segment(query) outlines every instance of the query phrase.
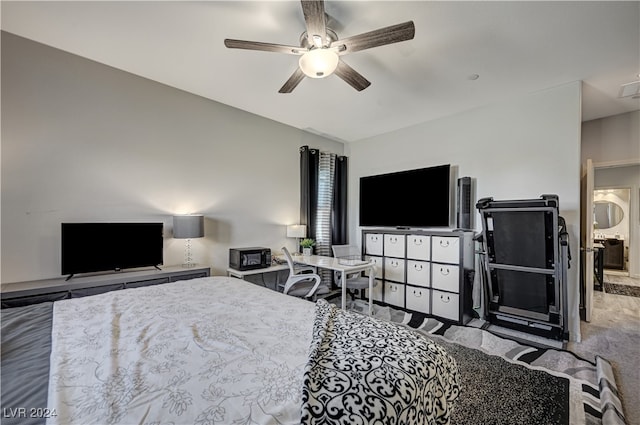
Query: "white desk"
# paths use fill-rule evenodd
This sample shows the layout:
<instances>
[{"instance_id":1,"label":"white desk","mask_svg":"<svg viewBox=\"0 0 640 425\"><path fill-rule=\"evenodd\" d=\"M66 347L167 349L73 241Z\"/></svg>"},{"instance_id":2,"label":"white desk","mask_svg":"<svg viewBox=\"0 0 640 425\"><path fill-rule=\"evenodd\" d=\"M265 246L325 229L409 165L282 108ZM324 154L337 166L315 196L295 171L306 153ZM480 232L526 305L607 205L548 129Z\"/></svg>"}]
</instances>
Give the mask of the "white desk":
<instances>
[{"instance_id":1,"label":"white desk","mask_svg":"<svg viewBox=\"0 0 640 425\"><path fill-rule=\"evenodd\" d=\"M236 277L243 280L245 276L252 275L274 272L285 270L288 270L289 268L287 264L280 264L278 265L273 265L269 267L242 271L231 268L227 268L227 275L232 277Z\"/></svg>"},{"instance_id":2,"label":"white desk","mask_svg":"<svg viewBox=\"0 0 640 425\"><path fill-rule=\"evenodd\" d=\"M227 268L227 275L233 277L245 280L245 277L250 276L257 275L261 275L262 281L262 286L271 289L265 281L264 276L265 273L276 272L275 284L275 288L272 289L278 290L279 281L279 272L290 269L287 264L275 264L269 267L242 271L231 268Z\"/></svg>"},{"instance_id":3,"label":"white desk","mask_svg":"<svg viewBox=\"0 0 640 425\"><path fill-rule=\"evenodd\" d=\"M372 315L372 294L375 275L375 263L371 262L360 264L341 264L340 259L333 257L313 255L309 256L298 256L295 258L295 262L315 267L341 272L342 310L346 309L346 298L347 296L346 281L347 274L369 270L369 289L368 293L369 297L369 315Z\"/></svg>"},{"instance_id":4,"label":"white desk","mask_svg":"<svg viewBox=\"0 0 640 425\"><path fill-rule=\"evenodd\" d=\"M375 263L371 262L360 264L341 264L338 258L326 256L310 255L312 256L294 256L295 263L341 272L341 303L342 309L346 309L346 302L347 294L345 281L347 274L369 270L369 315L372 315L372 293L375 274ZM281 264L259 269L240 271L230 268L227 269L227 275L242 279L246 276L284 270L288 270L288 264Z\"/></svg>"}]
</instances>

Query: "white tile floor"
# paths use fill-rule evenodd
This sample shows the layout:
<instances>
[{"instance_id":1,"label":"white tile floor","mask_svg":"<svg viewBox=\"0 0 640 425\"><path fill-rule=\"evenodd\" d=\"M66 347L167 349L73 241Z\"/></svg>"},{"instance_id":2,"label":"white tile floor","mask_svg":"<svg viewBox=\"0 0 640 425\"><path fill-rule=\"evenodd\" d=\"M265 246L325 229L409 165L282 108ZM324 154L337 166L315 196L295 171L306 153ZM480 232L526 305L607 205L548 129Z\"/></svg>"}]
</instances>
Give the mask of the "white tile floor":
<instances>
[{"instance_id":1,"label":"white tile floor","mask_svg":"<svg viewBox=\"0 0 640 425\"><path fill-rule=\"evenodd\" d=\"M632 278L625 274L621 274L620 272L612 272L605 269L604 278L605 282L628 285L631 286L640 286L640 278Z\"/></svg>"}]
</instances>

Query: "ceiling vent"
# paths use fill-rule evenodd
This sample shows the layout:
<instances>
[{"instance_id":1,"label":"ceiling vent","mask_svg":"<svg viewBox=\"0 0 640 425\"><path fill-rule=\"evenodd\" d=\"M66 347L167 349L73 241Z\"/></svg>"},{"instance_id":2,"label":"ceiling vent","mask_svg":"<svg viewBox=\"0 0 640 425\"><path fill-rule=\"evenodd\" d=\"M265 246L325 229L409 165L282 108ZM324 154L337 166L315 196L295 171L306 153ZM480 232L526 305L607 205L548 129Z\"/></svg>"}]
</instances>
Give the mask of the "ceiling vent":
<instances>
[{"instance_id":1,"label":"ceiling vent","mask_svg":"<svg viewBox=\"0 0 640 425\"><path fill-rule=\"evenodd\" d=\"M636 81L634 82L633 82L621 85L619 93L619 98L623 98L636 96L640 95L640 81Z\"/></svg>"}]
</instances>

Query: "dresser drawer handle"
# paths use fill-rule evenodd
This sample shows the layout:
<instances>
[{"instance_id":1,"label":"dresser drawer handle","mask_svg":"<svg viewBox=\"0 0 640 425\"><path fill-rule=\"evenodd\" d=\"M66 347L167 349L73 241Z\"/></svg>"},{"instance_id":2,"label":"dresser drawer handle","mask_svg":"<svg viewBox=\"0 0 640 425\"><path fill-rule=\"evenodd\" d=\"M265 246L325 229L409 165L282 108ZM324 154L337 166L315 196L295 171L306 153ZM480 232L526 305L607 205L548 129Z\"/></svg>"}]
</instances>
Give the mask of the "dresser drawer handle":
<instances>
[{"instance_id":1,"label":"dresser drawer handle","mask_svg":"<svg viewBox=\"0 0 640 425\"><path fill-rule=\"evenodd\" d=\"M390 265L395 268L397 268L399 265L400 264L396 261L390 261Z\"/></svg>"},{"instance_id":2,"label":"dresser drawer handle","mask_svg":"<svg viewBox=\"0 0 640 425\"><path fill-rule=\"evenodd\" d=\"M423 266L420 264L414 264L414 269L417 271L421 271L423 270Z\"/></svg>"},{"instance_id":3,"label":"dresser drawer handle","mask_svg":"<svg viewBox=\"0 0 640 425\"><path fill-rule=\"evenodd\" d=\"M423 244L423 240L420 238L414 238L413 242L415 246L416 245L419 246Z\"/></svg>"},{"instance_id":4,"label":"dresser drawer handle","mask_svg":"<svg viewBox=\"0 0 640 425\"><path fill-rule=\"evenodd\" d=\"M445 303L449 303L450 301L450 297L447 295L440 295L440 300Z\"/></svg>"},{"instance_id":5,"label":"dresser drawer handle","mask_svg":"<svg viewBox=\"0 0 640 425\"><path fill-rule=\"evenodd\" d=\"M393 244L397 243L398 240L397 237L390 237L389 240L390 243L395 243Z\"/></svg>"},{"instance_id":6,"label":"dresser drawer handle","mask_svg":"<svg viewBox=\"0 0 640 425\"><path fill-rule=\"evenodd\" d=\"M440 246L444 248L448 247L450 244L448 240L440 240L439 243Z\"/></svg>"},{"instance_id":7,"label":"dresser drawer handle","mask_svg":"<svg viewBox=\"0 0 640 425\"><path fill-rule=\"evenodd\" d=\"M392 292L396 292L398 291L398 287L396 286L390 286L391 293Z\"/></svg>"},{"instance_id":8,"label":"dresser drawer handle","mask_svg":"<svg viewBox=\"0 0 640 425\"><path fill-rule=\"evenodd\" d=\"M414 290L413 293L415 297L421 297L422 295L422 291L418 291Z\"/></svg>"},{"instance_id":9,"label":"dresser drawer handle","mask_svg":"<svg viewBox=\"0 0 640 425\"><path fill-rule=\"evenodd\" d=\"M449 275L450 274L450 270L449 268L445 268L441 267L440 269L440 273L445 276Z\"/></svg>"}]
</instances>

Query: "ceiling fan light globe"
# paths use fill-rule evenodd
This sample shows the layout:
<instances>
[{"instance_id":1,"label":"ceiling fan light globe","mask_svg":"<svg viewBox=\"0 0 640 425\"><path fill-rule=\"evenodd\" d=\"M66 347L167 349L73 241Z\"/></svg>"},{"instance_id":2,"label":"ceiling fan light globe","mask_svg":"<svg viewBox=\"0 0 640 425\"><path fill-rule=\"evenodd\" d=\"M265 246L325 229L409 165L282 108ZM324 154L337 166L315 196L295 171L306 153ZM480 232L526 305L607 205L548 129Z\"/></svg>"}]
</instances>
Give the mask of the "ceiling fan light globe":
<instances>
[{"instance_id":1,"label":"ceiling fan light globe","mask_svg":"<svg viewBox=\"0 0 640 425\"><path fill-rule=\"evenodd\" d=\"M313 49L307 52L300 57L299 62L300 69L302 70L305 75L311 78L323 78L332 74L337 67L339 60L338 54L334 51L322 48L323 49Z\"/></svg>"}]
</instances>

